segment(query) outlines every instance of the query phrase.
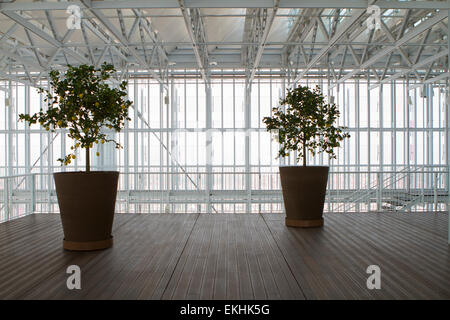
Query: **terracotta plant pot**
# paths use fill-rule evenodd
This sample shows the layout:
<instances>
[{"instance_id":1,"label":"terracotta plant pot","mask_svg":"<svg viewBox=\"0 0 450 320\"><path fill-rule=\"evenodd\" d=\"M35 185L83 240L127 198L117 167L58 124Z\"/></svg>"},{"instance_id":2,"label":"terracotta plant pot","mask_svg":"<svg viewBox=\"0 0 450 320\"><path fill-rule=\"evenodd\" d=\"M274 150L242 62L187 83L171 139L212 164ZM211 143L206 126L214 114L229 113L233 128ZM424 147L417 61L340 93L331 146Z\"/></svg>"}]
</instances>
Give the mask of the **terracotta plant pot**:
<instances>
[{"instance_id":1,"label":"terracotta plant pot","mask_svg":"<svg viewBox=\"0 0 450 320\"><path fill-rule=\"evenodd\" d=\"M87 251L105 249L111 247L113 243L112 230L115 209L119 172L95 171L93 172L70 172L54 173L54 177L58 201L64 233L64 238L63 245L64 249L78 251Z\"/></svg>"},{"instance_id":2,"label":"terracotta plant pot","mask_svg":"<svg viewBox=\"0 0 450 320\"><path fill-rule=\"evenodd\" d=\"M319 227L323 225L323 210L325 199L329 167L325 166L287 166L279 168L280 173L283 196L286 213L286 218L285 220L286 226L297 227Z\"/></svg>"}]
</instances>

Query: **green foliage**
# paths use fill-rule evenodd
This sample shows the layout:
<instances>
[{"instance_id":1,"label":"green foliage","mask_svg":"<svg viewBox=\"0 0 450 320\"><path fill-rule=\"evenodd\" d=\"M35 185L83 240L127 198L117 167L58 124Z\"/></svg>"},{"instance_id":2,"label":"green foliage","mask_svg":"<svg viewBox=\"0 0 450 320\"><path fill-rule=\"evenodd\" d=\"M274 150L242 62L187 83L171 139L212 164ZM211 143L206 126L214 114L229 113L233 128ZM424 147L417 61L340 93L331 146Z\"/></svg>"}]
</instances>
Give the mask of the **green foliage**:
<instances>
[{"instance_id":1,"label":"green foliage","mask_svg":"<svg viewBox=\"0 0 450 320\"><path fill-rule=\"evenodd\" d=\"M112 139L108 139L105 133L101 132L101 128L105 126L116 132L120 132L126 121L131 119L128 116L128 109L133 103L126 99L127 92L126 90L127 82L121 82L118 88L111 87L107 82L116 71L112 65L104 63L101 67L97 69L93 66L83 65L76 67L68 65L68 70L63 74L56 70L50 71L49 78L51 90L39 88L39 92L45 95L44 100L47 104L47 111L42 110L34 115L20 114L19 119L28 122L30 126L38 122L48 131L54 132L57 128L67 129L69 137L76 142L71 148L73 152L58 160L65 165L71 164L71 159L75 159L75 153L78 148L85 148L87 153L86 171L89 171L89 151L95 143L113 142L118 149L122 146Z\"/></svg>"},{"instance_id":2,"label":"green foliage","mask_svg":"<svg viewBox=\"0 0 450 320\"><path fill-rule=\"evenodd\" d=\"M309 152L314 155L318 152L326 152L332 158L336 158L334 148L339 147L341 141L350 136L348 133L344 132L345 127L338 127L335 124L339 116L339 112L335 104L327 103L318 86L312 90L307 87L300 86L294 89L288 89L285 99L280 99L280 105L272 109L273 113L273 117L266 117L262 120L266 125L267 131L278 131L278 140L280 144L279 156L283 157L288 156L290 151L297 151L298 157L297 162L303 157L303 165L306 165L306 153ZM282 106L286 106L284 112Z\"/></svg>"}]
</instances>

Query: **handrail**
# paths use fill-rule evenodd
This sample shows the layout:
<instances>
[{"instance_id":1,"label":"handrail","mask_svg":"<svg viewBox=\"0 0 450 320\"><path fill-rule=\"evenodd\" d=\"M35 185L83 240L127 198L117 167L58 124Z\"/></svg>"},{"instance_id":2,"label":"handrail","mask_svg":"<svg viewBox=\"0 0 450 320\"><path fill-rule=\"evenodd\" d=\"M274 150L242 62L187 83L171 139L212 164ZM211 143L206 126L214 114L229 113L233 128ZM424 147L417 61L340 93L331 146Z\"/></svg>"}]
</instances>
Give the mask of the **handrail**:
<instances>
[{"instance_id":1,"label":"handrail","mask_svg":"<svg viewBox=\"0 0 450 320\"><path fill-rule=\"evenodd\" d=\"M152 205L152 212L159 212L159 206L182 204L208 205L242 203L259 204L272 204L268 208L274 208L275 212L282 212L282 196L279 172L199 172L191 171L198 183L198 187L193 187L186 177L185 172L158 172L146 171L123 173L119 182L118 202L123 210L128 210L128 206ZM447 202L443 196L448 193L447 179L448 171L441 167L410 166L409 170L391 171L330 171L329 185L327 189L327 211L354 212L369 209L376 200L378 210L410 210L414 211L428 209L436 211L441 210ZM17 207L21 205L20 214L32 214L37 203L37 211L57 210L56 196L54 186L48 178L51 172L34 172L0 177L0 220L6 220L6 213L11 213L11 217L17 216ZM205 180L209 176L214 179L211 191L206 187ZM132 183L129 189L125 189L123 182L129 178ZM246 179L249 175L251 182L251 190L247 189ZM25 183L18 188L13 187L23 178ZM365 183L363 189L358 189L358 181ZM218 205L216 211L230 210ZM250 206L251 211L257 210L258 206ZM409 176L413 184L406 183ZM248 206L239 212L248 210ZM160 188L160 181L164 183ZM363 207L357 205L362 203Z\"/></svg>"},{"instance_id":2,"label":"handrail","mask_svg":"<svg viewBox=\"0 0 450 320\"><path fill-rule=\"evenodd\" d=\"M377 178L374 184L368 186L362 194L360 191L357 191L341 200L344 202L339 206L338 206L337 210L343 210L343 212L347 212L352 209L356 207L359 203L366 202L370 202L370 197L380 191L380 184L381 182L381 188L385 189L392 186L399 181L405 177L403 175L409 176L408 175L416 173L428 174L429 173L440 173L442 172L433 170L431 171L424 171L425 166L416 166L414 167L407 167L403 170L397 172L393 172L393 175L389 176L385 179L380 182L377 176L385 174L389 174L392 173L387 171L369 172L365 172L365 174L376 174ZM413 171L408 169L413 168ZM443 173L448 173L444 170ZM399 177L397 176L402 175Z\"/></svg>"},{"instance_id":3,"label":"handrail","mask_svg":"<svg viewBox=\"0 0 450 320\"><path fill-rule=\"evenodd\" d=\"M186 173L191 174L201 174L205 175L209 174L214 175L248 175L246 174L255 175L260 175L264 174L279 175L279 172L252 172L248 173L242 172L210 172L212 173L204 172L195 172L191 171L185 172L160 172L146 171L144 172L132 172L122 173L120 174L134 175L141 174L170 175L185 175ZM379 173L386 174L393 173L391 174L400 173L404 170L399 171L342 171L329 171L329 174L375 174ZM29 173L19 174L4 176L0 176L0 179L19 177L29 176L36 175L47 175L52 174L58 172L81 172L79 171L56 171L54 172L43 172ZM439 171L433 170L427 170L425 171L419 171L425 173L447 173L448 170ZM405 172L406 173L413 173L418 172L414 170ZM435 168L440 170L440 167Z\"/></svg>"}]
</instances>

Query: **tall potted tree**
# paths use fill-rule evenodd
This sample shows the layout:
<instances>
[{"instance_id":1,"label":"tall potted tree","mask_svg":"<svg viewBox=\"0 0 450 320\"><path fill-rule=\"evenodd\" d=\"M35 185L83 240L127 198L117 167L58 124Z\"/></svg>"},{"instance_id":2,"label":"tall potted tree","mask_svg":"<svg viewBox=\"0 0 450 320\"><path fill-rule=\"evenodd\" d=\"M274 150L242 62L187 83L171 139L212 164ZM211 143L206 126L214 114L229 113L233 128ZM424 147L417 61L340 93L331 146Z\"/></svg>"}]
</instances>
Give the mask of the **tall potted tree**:
<instances>
[{"instance_id":1,"label":"tall potted tree","mask_svg":"<svg viewBox=\"0 0 450 320\"><path fill-rule=\"evenodd\" d=\"M298 227L318 227L323 225L323 212L329 168L328 166L307 166L307 153L314 155L318 152L325 152L332 158L336 158L334 148L339 147L341 141L350 136L343 127L336 126L336 122L339 116L339 111L334 103L327 103L318 86L312 90L307 87L300 86L293 89L288 89L285 98L280 100L280 105L272 109L273 113L271 117L265 117L263 121L268 131L276 131L280 145L278 156L283 157L288 156L290 152L297 152L296 162L302 160L303 166L283 166L279 167L286 214L285 222L287 226Z\"/></svg>"},{"instance_id":2,"label":"tall potted tree","mask_svg":"<svg viewBox=\"0 0 450 320\"><path fill-rule=\"evenodd\" d=\"M127 94L126 90L127 82L123 81L116 87L109 85L110 79L115 71L113 66L105 63L99 68L87 65L83 65L76 67L69 65L67 71L63 74L55 70L51 71L49 75L50 90L38 89L39 93L44 93L44 101L47 105L47 109L32 115L23 114L19 115L19 119L28 122L30 126L38 122L48 131L54 132L58 128L67 130L67 136L73 140L71 152L58 160L63 165L69 165L76 157L78 148L84 150L86 157L86 171L54 173L55 185L64 233L63 247L68 250L84 251L104 249L113 246L112 231L119 172L113 171L90 171L91 150L95 144L113 143L116 148L122 148L120 144L109 138L102 128L107 126L111 131L120 132L128 118L128 110L132 103L126 99Z\"/></svg>"}]
</instances>

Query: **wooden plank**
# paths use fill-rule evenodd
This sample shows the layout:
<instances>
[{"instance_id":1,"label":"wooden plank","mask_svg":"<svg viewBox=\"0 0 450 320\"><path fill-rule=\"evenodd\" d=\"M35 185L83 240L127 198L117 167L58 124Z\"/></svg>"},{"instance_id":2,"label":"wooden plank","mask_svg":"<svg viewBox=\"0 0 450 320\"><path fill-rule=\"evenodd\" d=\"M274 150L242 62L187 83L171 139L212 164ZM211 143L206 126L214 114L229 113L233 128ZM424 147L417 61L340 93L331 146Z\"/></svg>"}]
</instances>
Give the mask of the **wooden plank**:
<instances>
[{"instance_id":1,"label":"wooden plank","mask_svg":"<svg viewBox=\"0 0 450 320\"><path fill-rule=\"evenodd\" d=\"M274 282L279 290L279 299L293 299L302 300L306 298L290 269L282 253L274 239L274 238L265 220L263 215L261 215L262 220L267 228L261 228L260 236L264 239L261 243L261 250L266 253L267 259ZM269 273L265 273L269 278Z\"/></svg>"},{"instance_id":2,"label":"wooden plank","mask_svg":"<svg viewBox=\"0 0 450 320\"><path fill-rule=\"evenodd\" d=\"M189 239L198 217L198 214L189 214L184 218L186 219L183 224L177 223L176 226L177 230L182 236L175 237L173 240L165 240L163 246L162 245L163 254L161 259L159 259L157 267L153 275L154 286L150 284L146 288L141 294L139 298L145 298L150 297L153 299L162 299L164 293L171 279L177 265L179 259ZM173 242L175 246L173 251L166 250L165 247ZM182 214L177 214L174 218L174 222L179 219L184 215ZM152 295L147 294L148 289L152 291Z\"/></svg>"},{"instance_id":3,"label":"wooden plank","mask_svg":"<svg viewBox=\"0 0 450 320\"><path fill-rule=\"evenodd\" d=\"M112 299L160 299L164 288L167 284L170 275L175 267L174 258L178 258L181 250L188 238L189 231L193 226L195 220L192 215L162 215L159 217L149 217L146 225L151 224L153 227L153 232L149 229L143 232L144 240L141 244L136 256L132 258L135 262L127 265L124 269L124 274L120 286L118 284Z\"/></svg>"},{"instance_id":4,"label":"wooden plank","mask_svg":"<svg viewBox=\"0 0 450 320\"><path fill-rule=\"evenodd\" d=\"M231 216L227 214L226 218L226 223L220 223L219 235L217 237L218 244L217 253L217 257L215 267L215 274L214 289L212 297L214 299L223 300L227 300L227 283L228 285L227 276L228 276L227 269L227 263L228 257L227 253L228 241L229 225L228 221Z\"/></svg>"},{"instance_id":5,"label":"wooden plank","mask_svg":"<svg viewBox=\"0 0 450 320\"><path fill-rule=\"evenodd\" d=\"M193 229L190 237L179 259L176 267L165 292L163 294L163 299L185 299L188 291L192 276L195 272L196 265L203 265L204 261L206 258L205 249L209 244L209 238L211 234L211 228L204 228L198 229L196 227L201 216L200 215Z\"/></svg>"},{"instance_id":6,"label":"wooden plank","mask_svg":"<svg viewBox=\"0 0 450 320\"><path fill-rule=\"evenodd\" d=\"M326 214L325 227L318 229L300 229L284 227L282 217L268 215L267 222L288 262L308 299L353 299L357 298L434 299L450 298L449 280L450 261L443 233L437 236L438 228L430 232L427 228L421 229L416 219L414 223L410 224L410 214L392 217L388 214ZM368 290L365 286L366 277L365 270L369 264L378 264L382 270L382 290ZM433 247L437 250L429 250L429 246ZM445 223L444 218L440 223Z\"/></svg>"},{"instance_id":7,"label":"wooden plank","mask_svg":"<svg viewBox=\"0 0 450 320\"><path fill-rule=\"evenodd\" d=\"M403 287L405 291L410 292L410 298L433 298L437 299L450 294L449 286L450 280L447 245L444 237L436 238L434 234L429 233L424 230L418 229L409 224L405 225L398 223L393 224L387 215L379 214L378 216L366 217L362 221L362 217L355 217L352 222L354 229L360 229L359 233L354 236L359 237L361 242L367 242L366 247L372 248L372 256L383 263L386 275L394 278L390 283ZM334 217L335 221L333 225L341 223L346 223L345 227L351 232L348 219L341 219ZM433 247L427 247L433 242Z\"/></svg>"},{"instance_id":8,"label":"wooden plank","mask_svg":"<svg viewBox=\"0 0 450 320\"><path fill-rule=\"evenodd\" d=\"M250 265L249 267L246 251L246 248L250 243L246 241L246 231L243 225L242 221L233 220L232 223L235 239L236 237L237 260L237 264L239 284L239 299L254 299L253 286L252 286ZM240 215L241 220L246 216Z\"/></svg>"},{"instance_id":9,"label":"wooden plank","mask_svg":"<svg viewBox=\"0 0 450 320\"><path fill-rule=\"evenodd\" d=\"M73 252L62 250L61 242L54 246L58 247L59 257L63 256L66 258L56 264L56 268L52 270L41 284L31 289L26 293L25 298L30 299L75 299L83 297L89 289L89 284L96 283L89 278L89 269L94 265L105 259L105 258L113 249L108 249L103 251L83 252ZM82 290L68 290L66 284L67 277L70 276L66 272L67 267L72 264L80 267L82 275ZM116 215L113 228L113 234L115 238L114 250L117 246L117 237L121 229L128 223L132 223L136 216L134 215ZM60 237L62 237L62 230L59 228ZM44 265L50 262L43 260Z\"/></svg>"},{"instance_id":10,"label":"wooden plank","mask_svg":"<svg viewBox=\"0 0 450 320\"><path fill-rule=\"evenodd\" d=\"M201 288L200 295L195 298L213 300L215 283L216 273L216 268L217 262L219 255L218 251L219 247L219 243L220 231L222 225L227 223L226 218L222 215L218 215L214 214L209 216L202 216L201 222L207 219L212 230L211 236L209 242L208 250L206 251L205 268L202 274L201 279ZM192 280L196 279L194 276ZM189 296L185 297L189 299Z\"/></svg>"},{"instance_id":11,"label":"wooden plank","mask_svg":"<svg viewBox=\"0 0 450 320\"><path fill-rule=\"evenodd\" d=\"M417 213L397 214L326 214L324 228L312 229L287 228L284 224L284 216L277 214L238 214L234 215L216 214L164 214L146 215L128 214L116 216L114 226L115 246L111 249L94 252L69 252L62 249L62 230L59 215L34 215L0 224L0 299L305 299L450 299L450 259L446 237L447 215ZM65 269L71 264L79 265L82 270L82 290L67 290ZM368 290L366 269L369 264L378 264L382 271L382 290Z\"/></svg>"},{"instance_id":12,"label":"wooden plank","mask_svg":"<svg viewBox=\"0 0 450 320\"><path fill-rule=\"evenodd\" d=\"M230 218L227 224L228 231L226 240L227 244L226 259L226 286L227 290L226 295L226 299L231 300L235 300L240 298L239 278L237 260L237 241L235 235L233 231L233 226L232 222Z\"/></svg>"}]
</instances>

